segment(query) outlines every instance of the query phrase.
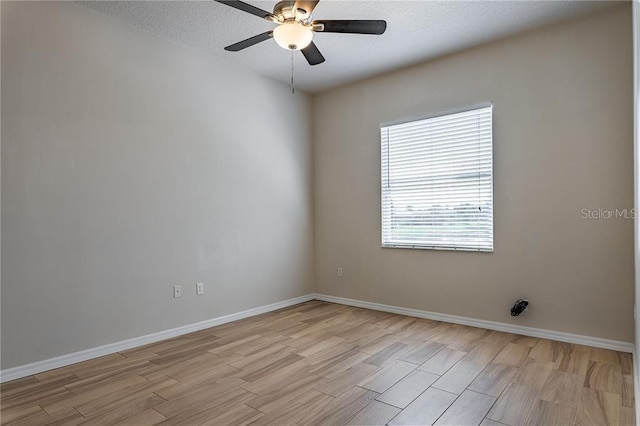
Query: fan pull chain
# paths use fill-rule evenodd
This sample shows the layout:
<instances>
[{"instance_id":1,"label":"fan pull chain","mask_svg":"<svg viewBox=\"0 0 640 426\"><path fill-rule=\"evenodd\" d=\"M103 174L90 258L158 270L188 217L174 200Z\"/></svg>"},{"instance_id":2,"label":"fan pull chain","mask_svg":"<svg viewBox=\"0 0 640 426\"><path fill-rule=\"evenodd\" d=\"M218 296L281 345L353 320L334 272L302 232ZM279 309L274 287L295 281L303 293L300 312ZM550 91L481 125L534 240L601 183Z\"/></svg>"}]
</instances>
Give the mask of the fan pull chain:
<instances>
[{"instance_id":1,"label":"fan pull chain","mask_svg":"<svg viewBox=\"0 0 640 426\"><path fill-rule=\"evenodd\" d=\"M294 85L294 52L295 51L291 50L291 86L292 94L296 93L295 92Z\"/></svg>"}]
</instances>

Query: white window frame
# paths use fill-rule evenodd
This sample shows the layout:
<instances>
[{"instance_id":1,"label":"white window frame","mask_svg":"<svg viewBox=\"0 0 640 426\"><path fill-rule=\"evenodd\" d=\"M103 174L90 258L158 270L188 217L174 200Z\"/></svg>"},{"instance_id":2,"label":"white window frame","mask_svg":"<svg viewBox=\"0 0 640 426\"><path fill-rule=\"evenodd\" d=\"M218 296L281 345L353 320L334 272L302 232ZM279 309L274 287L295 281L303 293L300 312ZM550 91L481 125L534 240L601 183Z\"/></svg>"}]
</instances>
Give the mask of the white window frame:
<instances>
[{"instance_id":1,"label":"white window frame","mask_svg":"<svg viewBox=\"0 0 640 426\"><path fill-rule=\"evenodd\" d=\"M494 243L493 222L493 106L490 101L440 112L433 114L410 117L380 124L381 168L381 239L383 248L398 248L493 252ZM428 126L442 126L440 130L446 130L444 124L446 120L469 117L474 113L478 114L478 131L477 136L465 137L464 142L457 140L463 146L468 146L477 140L477 162L478 178L455 174L463 172L454 170L448 174L439 170L444 166L437 163L426 166L424 161L428 156L424 153L425 149L438 149L438 154L446 153L446 148L442 148L443 140L433 133L429 133ZM425 222L424 208L436 197L439 203L438 208L455 213L455 202L460 202L461 198L442 199L444 192L428 182L414 189L393 189L393 181L400 188L399 182L412 182L408 178L400 179L400 170L424 174L429 182L446 177L450 181L465 182L465 201L473 196L470 189L473 181L478 183L478 195L476 200L465 205L477 203L479 213L474 228L470 231L464 220L469 220L468 212L454 214L453 224L435 216L441 223ZM403 201L407 204L400 220L400 214L393 214L394 196L396 200L404 198L423 206L423 215L407 213L410 201ZM419 240L407 230L398 230L402 225L397 225L402 220L412 222L423 228ZM410 140L405 136L400 136L400 132L410 126L423 126L419 137ZM419 169L413 168L414 158L407 158L407 150L411 150L414 144L418 146L416 153L417 163L422 164ZM447 237L443 237L446 233L441 227L439 232L437 227L443 225L454 228ZM392 152L394 141L396 152L395 159ZM473 166L473 159L465 165ZM402 148L404 156L397 153ZM420 146L420 138L426 141ZM465 148L471 153L472 148Z\"/></svg>"}]
</instances>

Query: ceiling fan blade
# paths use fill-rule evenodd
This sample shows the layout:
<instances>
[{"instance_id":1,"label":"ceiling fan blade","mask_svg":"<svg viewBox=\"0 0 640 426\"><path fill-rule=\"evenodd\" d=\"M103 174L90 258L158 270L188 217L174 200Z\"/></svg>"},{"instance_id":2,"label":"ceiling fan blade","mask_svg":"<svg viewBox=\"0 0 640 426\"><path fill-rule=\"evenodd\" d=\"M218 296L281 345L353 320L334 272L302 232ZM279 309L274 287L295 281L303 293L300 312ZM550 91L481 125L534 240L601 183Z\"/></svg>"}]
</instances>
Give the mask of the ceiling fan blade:
<instances>
[{"instance_id":1,"label":"ceiling fan blade","mask_svg":"<svg viewBox=\"0 0 640 426\"><path fill-rule=\"evenodd\" d=\"M311 42L307 47L301 50L304 56L310 65L317 65L323 63L325 59L315 44L315 43Z\"/></svg>"},{"instance_id":2,"label":"ceiling fan blade","mask_svg":"<svg viewBox=\"0 0 640 426\"><path fill-rule=\"evenodd\" d=\"M239 0L215 0L218 2L234 8L254 15L263 18L269 18L273 16L271 13L251 5L243 2Z\"/></svg>"},{"instance_id":3,"label":"ceiling fan blade","mask_svg":"<svg viewBox=\"0 0 640 426\"><path fill-rule=\"evenodd\" d=\"M273 31L270 31L260 34L239 42L228 46L224 48L225 50L235 52L239 51L259 43L267 40L273 37Z\"/></svg>"},{"instance_id":4,"label":"ceiling fan blade","mask_svg":"<svg viewBox=\"0 0 640 426\"><path fill-rule=\"evenodd\" d=\"M327 20L325 21L313 21L313 28L322 26L323 29L314 30L314 31L338 33L374 34L379 35L385 32L387 25L386 21L382 20Z\"/></svg>"},{"instance_id":5,"label":"ceiling fan blade","mask_svg":"<svg viewBox=\"0 0 640 426\"><path fill-rule=\"evenodd\" d=\"M297 0L295 3L294 10L302 9L306 12L306 16L310 16L312 13L317 4L318 4L319 0Z\"/></svg>"}]
</instances>

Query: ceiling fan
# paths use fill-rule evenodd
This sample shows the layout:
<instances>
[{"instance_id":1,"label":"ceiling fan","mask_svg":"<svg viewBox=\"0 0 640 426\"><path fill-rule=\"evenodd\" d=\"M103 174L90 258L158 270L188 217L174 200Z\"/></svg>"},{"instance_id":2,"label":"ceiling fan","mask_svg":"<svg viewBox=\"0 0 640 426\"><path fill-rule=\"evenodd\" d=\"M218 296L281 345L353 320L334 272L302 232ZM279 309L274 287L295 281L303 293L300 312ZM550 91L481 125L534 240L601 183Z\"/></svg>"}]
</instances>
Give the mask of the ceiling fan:
<instances>
[{"instance_id":1,"label":"ceiling fan","mask_svg":"<svg viewBox=\"0 0 640 426\"><path fill-rule=\"evenodd\" d=\"M226 47L224 50L236 52L272 38L283 48L291 51L300 50L310 65L318 65L326 60L312 40L314 32L365 34L381 35L385 32L387 24L385 20L312 20L312 12L320 0L290 0L280 1L276 4L272 13L266 11L238 0L215 0L226 5L278 24L274 29L252 37Z\"/></svg>"}]
</instances>

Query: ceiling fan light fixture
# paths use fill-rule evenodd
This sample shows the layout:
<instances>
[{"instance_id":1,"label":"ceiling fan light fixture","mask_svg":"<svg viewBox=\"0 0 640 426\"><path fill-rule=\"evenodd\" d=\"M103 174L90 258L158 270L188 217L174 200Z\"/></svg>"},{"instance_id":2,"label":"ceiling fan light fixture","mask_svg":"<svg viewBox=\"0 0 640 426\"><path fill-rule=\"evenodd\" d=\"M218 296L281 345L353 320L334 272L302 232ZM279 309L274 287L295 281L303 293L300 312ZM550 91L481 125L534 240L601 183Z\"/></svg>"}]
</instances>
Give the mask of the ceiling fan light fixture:
<instances>
[{"instance_id":1,"label":"ceiling fan light fixture","mask_svg":"<svg viewBox=\"0 0 640 426\"><path fill-rule=\"evenodd\" d=\"M309 45L313 38L313 33L310 28L307 27L296 21L287 21L277 26L273 31L273 36L278 45L287 50L299 50L303 49Z\"/></svg>"}]
</instances>

